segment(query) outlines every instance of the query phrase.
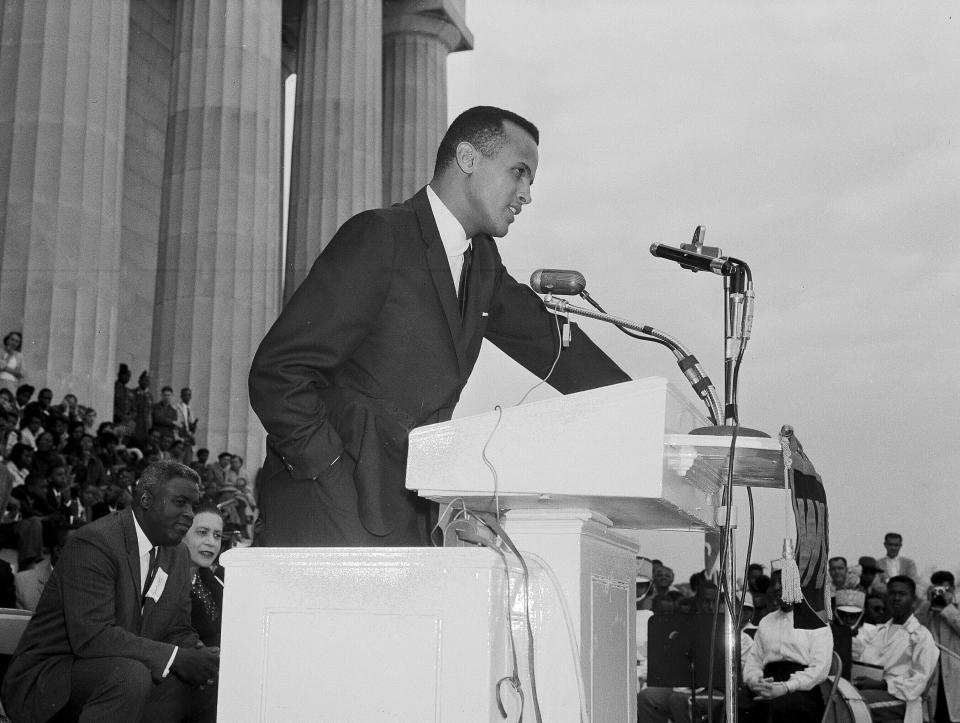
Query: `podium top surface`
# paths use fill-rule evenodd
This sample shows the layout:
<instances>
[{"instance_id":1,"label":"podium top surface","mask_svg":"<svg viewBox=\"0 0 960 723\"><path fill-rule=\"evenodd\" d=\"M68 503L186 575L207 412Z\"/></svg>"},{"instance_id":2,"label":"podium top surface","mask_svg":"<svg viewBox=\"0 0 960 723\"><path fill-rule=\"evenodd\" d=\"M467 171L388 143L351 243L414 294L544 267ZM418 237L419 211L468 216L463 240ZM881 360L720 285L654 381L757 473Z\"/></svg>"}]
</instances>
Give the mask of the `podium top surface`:
<instances>
[{"instance_id":1,"label":"podium top surface","mask_svg":"<svg viewBox=\"0 0 960 723\"><path fill-rule=\"evenodd\" d=\"M498 497L500 509L547 509L588 508L604 514L617 527L632 529L701 529L715 527L714 513L719 491L726 478L730 437L689 434L707 423L700 410L664 378L652 377L420 427L410 433L406 486L425 497L443 503L459 500L476 509L492 509L493 498ZM737 437L734 483L771 487L783 486L779 441L768 438Z\"/></svg>"}]
</instances>

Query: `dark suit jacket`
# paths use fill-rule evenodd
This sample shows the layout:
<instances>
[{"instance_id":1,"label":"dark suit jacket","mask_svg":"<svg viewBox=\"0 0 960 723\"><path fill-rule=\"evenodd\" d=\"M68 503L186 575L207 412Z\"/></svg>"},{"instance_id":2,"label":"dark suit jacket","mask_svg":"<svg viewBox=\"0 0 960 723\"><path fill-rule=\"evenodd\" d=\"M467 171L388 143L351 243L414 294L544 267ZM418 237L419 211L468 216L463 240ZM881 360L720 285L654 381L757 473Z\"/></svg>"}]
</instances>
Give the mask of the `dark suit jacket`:
<instances>
[{"instance_id":1,"label":"dark suit jacket","mask_svg":"<svg viewBox=\"0 0 960 723\"><path fill-rule=\"evenodd\" d=\"M413 427L449 419L473 368L485 337L541 379L548 374L559 345L555 316L546 311L540 298L527 286L516 282L505 269L493 238L481 235L474 238L465 315L461 321L453 278L426 192L423 188L411 200L391 208L362 212L348 221L334 236L261 344L253 361L250 378L250 402L267 430L269 453L277 455L291 478L320 480L340 454L348 454L356 464L355 474L361 522L373 534L385 534L393 529L390 512L403 496L407 435ZM629 380L628 376L584 334L576 332L571 346L564 350L548 382L563 394Z\"/></svg>"},{"instance_id":2,"label":"dark suit jacket","mask_svg":"<svg viewBox=\"0 0 960 723\"><path fill-rule=\"evenodd\" d=\"M140 561L132 510L126 509L84 526L71 535L18 646L3 683L3 701L12 720L46 721L68 702L71 688L71 668L77 658L124 657L139 660L150 670L155 680L159 680L176 644L192 647L198 639L190 624L190 557L185 545L159 548L159 567L169 575L158 602L148 598L141 614Z\"/></svg>"}]
</instances>

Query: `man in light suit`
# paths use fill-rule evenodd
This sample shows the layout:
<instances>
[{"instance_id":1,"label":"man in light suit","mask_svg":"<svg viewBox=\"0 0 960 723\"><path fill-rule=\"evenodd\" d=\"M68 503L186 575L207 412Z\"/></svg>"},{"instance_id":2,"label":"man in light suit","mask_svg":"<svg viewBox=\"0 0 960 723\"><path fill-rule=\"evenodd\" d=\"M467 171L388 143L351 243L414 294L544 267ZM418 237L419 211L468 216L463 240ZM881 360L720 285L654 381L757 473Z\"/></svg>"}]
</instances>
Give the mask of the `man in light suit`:
<instances>
[{"instance_id":1,"label":"man in light suit","mask_svg":"<svg viewBox=\"0 0 960 723\"><path fill-rule=\"evenodd\" d=\"M209 707L218 667L218 650L201 646L190 624L190 562L187 548L179 544L192 522L194 505L198 503L197 475L186 466L171 462L150 464L139 481L133 508L109 515L72 533L15 652L3 684L3 703L13 720L40 723L61 714L79 717L80 721L170 721L193 720L194 707Z\"/></svg>"},{"instance_id":2,"label":"man in light suit","mask_svg":"<svg viewBox=\"0 0 960 723\"><path fill-rule=\"evenodd\" d=\"M902 547L902 535L895 532L888 532L884 538L885 554L877 558L880 569L879 579L885 585L892 578L898 575L904 575L913 579L916 584L920 582L916 564L913 560L899 554Z\"/></svg>"},{"instance_id":3,"label":"man in light suit","mask_svg":"<svg viewBox=\"0 0 960 723\"><path fill-rule=\"evenodd\" d=\"M261 344L250 370L250 401L268 432L268 455L259 481L263 544L291 546L426 545L425 503L403 487L408 433L414 427L450 419L485 338L564 394L628 380L628 376L576 328L570 347L561 349L558 318L547 312L537 294L508 275L493 238L503 237L531 197L531 187L537 170L539 131L527 120L509 111L477 106L456 118L441 143L432 182L405 203L390 208L363 212L346 222L332 239Z\"/></svg>"}]
</instances>

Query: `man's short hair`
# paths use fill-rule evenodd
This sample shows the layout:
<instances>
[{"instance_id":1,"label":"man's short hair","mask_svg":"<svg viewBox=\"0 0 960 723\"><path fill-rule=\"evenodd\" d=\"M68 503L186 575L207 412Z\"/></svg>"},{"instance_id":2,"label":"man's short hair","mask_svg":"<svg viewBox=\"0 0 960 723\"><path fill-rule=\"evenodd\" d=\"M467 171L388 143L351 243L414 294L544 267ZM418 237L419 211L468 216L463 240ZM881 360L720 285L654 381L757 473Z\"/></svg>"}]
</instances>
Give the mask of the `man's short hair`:
<instances>
[{"instance_id":1,"label":"man's short hair","mask_svg":"<svg viewBox=\"0 0 960 723\"><path fill-rule=\"evenodd\" d=\"M837 556L835 557L831 557L828 561L828 565L838 560L842 562L845 567L849 565L846 558L842 556Z\"/></svg>"},{"instance_id":2,"label":"man's short hair","mask_svg":"<svg viewBox=\"0 0 960 723\"><path fill-rule=\"evenodd\" d=\"M190 387L182 387L180 391L181 395L184 392L188 391L192 391Z\"/></svg>"},{"instance_id":3,"label":"man's short hair","mask_svg":"<svg viewBox=\"0 0 960 723\"><path fill-rule=\"evenodd\" d=\"M469 142L485 157L493 157L503 146L506 136L503 122L508 121L517 125L532 137L535 143L539 145L539 131L531 122L513 112L490 106L477 106L462 112L449 127L441 142L437 152L435 168L435 175L445 170L455 159L457 146L463 141Z\"/></svg>"},{"instance_id":4,"label":"man's short hair","mask_svg":"<svg viewBox=\"0 0 960 723\"><path fill-rule=\"evenodd\" d=\"M156 497L157 490L171 480L177 478L185 478L199 486L200 482L199 476L194 470L183 464L168 460L164 460L148 465L137 482L135 495L138 499L145 491Z\"/></svg>"},{"instance_id":5,"label":"man's short hair","mask_svg":"<svg viewBox=\"0 0 960 723\"><path fill-rule=\"evenodd\" d=\"M240 460L241 465L245 462L242 456L236 454L231 456L231 460L236 459Z\"/></svg>"},{"instance_id":6,"label":"man's short hair","mask_svg":"<svg viewBox=\"0 0 960 723\"><path fill-rule=\"evenodd\" d=\"M932 585L950 585L951 587L955 585L955 577L950 571L941 570L933 573L930 579Z\"/></svg>"},{"instance_id":7,"label":"man's short hair","mask_svg":"<svg viewBox=\"0 0 960 723\"><path fill-rule=\"evenodd\" d=\"M748 573L754 570L758 570L763 573L764 569L764 565L757 563L751 563L748 567Z\"/></svg>"},{"instance_id":8,"label":"man's short hair","mask_svg":"<svg viewBox=\"0 0 960 723\"><path fill-rule=\"evenodd\" d=\"M226 451L222 451L224 452L219 453L217 458L219 460L225 457L230 458L232 458L232 453Z\"/></svg>"},{"instance_id":9,"label":"man's short hair","mask_svg":"<svg viewBox=\"0 0 960 723\"><path fill-rule=\"evenodd\" d=\"M916 595L916 584L914 580L908 576L904 575L897 575L888 579L887 584L888 592L891 585L895 583L907 584L911 591L911 595Z\"/></svg>"},{"instance_id":10,"label":"man's short hair","mask_svg":"<svg viewBox=\"0 0 960 723\"><path fill-rule=\"evenodd\" d=\"M173 393L173 388L169 386L165 386L161 388L161 393L162 393L169 391L172 395Z\"/></svg>"},{"instance_id":11,"label":"man's short hair","mask_svg":"<svg viewBox=\"0 0 960 723\"><path fill-rule=\"evenodd\" d=\"M27 394L32 395L35 390L34 386L27 384L25 384L18 387L16 394L18 395L23 394Z\"/></svg>"},{"instance_id":12,"label":"man's short hair","mask_svg":"<svg viewBox=\"0 0 960 723\"><path fill-rule=\"evenodd\" d=\"M900 533L892 532L887 532L884 537L884 543L894 538L902 543L902 536Z\"/></svg>"}]
</instances>

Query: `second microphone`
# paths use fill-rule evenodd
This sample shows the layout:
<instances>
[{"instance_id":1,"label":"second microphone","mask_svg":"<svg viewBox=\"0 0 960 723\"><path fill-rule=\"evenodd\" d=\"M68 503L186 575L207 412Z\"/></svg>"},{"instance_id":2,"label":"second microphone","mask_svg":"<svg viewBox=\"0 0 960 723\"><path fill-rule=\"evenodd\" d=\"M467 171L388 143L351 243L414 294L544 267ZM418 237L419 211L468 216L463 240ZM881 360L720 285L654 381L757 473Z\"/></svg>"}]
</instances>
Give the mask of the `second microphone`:
<instances>
[{"instance_id":1,"label":"second microphone","mask_svg":"<svg viewBox=\"0 0 960 723\"><path fill-rule=\"evenodd\" d=\"M538 269L531 274L530 285L533 290L540 294L569 295L579 295L584 291L586 284L585 277L579 272L574 270Z\"/></svg>"}]
</instances>

